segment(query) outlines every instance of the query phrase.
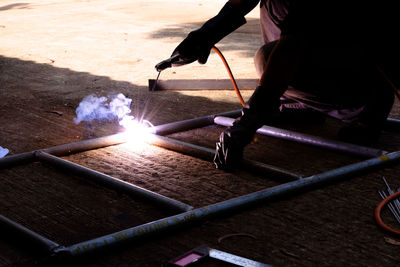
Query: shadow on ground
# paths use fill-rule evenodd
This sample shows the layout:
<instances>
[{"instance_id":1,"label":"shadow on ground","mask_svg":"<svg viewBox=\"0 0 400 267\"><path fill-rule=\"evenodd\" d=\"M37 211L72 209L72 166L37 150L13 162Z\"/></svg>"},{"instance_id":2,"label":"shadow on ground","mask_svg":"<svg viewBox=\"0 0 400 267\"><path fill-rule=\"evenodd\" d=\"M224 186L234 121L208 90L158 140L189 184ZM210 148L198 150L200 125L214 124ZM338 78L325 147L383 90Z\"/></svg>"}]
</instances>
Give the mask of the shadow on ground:
<instances>
[{"instance_id":1,"label":"shadow on ground","mask_svg":"<svg viewBox=\"0 0 400 267\"><path fill-rule=\"evenodd\" d=\"M4 6L0 7L0 11L4 11L14 9L29 9L30 3L14 3L16 4L11 4Z\"/></svg>"},{"instance_id":2,"label":"shadow on ground","mask_svg":"<svg viewBox=\"0 0 400 267\"><path fill-rule=\"evenodd\" d=\"M220 41L217 45L222 51L239 51L240 55L246 57L253 57L255 52L255 47L261 46L262 44L260 37L260 27L259 20L251 18L247 19L247 23L231 34ZM157 39L169 39L173 38L176 39L177 44L181 41L186 37L188 33L201 27L204 22L200 22L196 23L184 23L169 25L161 29L150 34L148 38Z\"/></svg>"},{"instance_id":3,"label":"shadow on ground","mask_svg":"<svg viewBox=\"0 0 400 267\"><path fill-rule=\"evenodd\" d=\"M95 137L101 135L112 134L119 130L111 127L107 123L91 124L88 131L84 124L74 125L75 110L83 98L88 95L107 96L113 93L121 93L133 100L131 108L133 115L141 115L145 109L144 118L150 120L154 125L237 109L241 104L215 102L206 97L190 96L171 91L149 92L147 86L140 86L124 81L116 81L104 76L98 76L83 72L77 72L69 69L55 67L50 64L39 64L34 62L0 56L0 96L2 100L0 105L2 132L0 139L0 144L15 153L78 140L84 138Z\"/></svg>"}]
</instances>

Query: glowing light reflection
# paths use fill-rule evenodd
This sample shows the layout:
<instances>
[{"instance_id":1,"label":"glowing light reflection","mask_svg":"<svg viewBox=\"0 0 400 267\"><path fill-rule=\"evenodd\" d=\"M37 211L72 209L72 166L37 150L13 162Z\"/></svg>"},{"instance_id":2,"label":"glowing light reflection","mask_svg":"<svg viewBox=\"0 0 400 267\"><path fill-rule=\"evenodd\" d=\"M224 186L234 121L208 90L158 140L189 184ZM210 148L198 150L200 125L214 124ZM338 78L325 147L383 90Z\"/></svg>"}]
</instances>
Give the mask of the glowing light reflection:
<instances>
[{"instance_id":1,"label":"glowing light reflection","mask_svg":"<svg viewBox=\"0 0 400 267\"><path fill-rule=\"evenodd\" d=\"M127 143L130 147L139 148L143 148L144 145L151 140L152 134L156 133L155 132L155 127L150 121L146 120L138 121L132 116L126 116L120 121L120 125L124 127L125 129L124 133L127 139Z\"/></svg>"}]
</instances>

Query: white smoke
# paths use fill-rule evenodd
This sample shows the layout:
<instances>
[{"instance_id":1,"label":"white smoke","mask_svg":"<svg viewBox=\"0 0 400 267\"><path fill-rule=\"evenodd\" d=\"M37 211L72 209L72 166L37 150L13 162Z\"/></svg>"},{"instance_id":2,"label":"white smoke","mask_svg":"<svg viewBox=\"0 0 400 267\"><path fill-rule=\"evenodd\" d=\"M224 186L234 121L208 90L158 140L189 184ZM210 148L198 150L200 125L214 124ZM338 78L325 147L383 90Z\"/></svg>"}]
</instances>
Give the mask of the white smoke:
<instances>
[{"instance_id":1,"label":"white smoke","mask_svg":"<svg viewBox=\"0 0 400 267\"><path fill-rule=\"evenodd\" d=\"M117 119L119 122L131 112L130 106L132 102L132 99L126 98L122 93L116 95L107 97L98 97L94 95L90 95L84 98L81 102L76 110L77 117L73 119L75 123L78 124L83 121L90 122L94 120L98 120L101 121L105 120L110 121Z\"/></svg>"},{"instance_id":2,"label":"white smoke","mask_svg":"<svg viewBox=\"0 0 400 267\"><path fill-rule=\"evenodd\" d=\"M9 152L9 150L0 146L0 158L2 158L8 154Z\"/></svg>"}]
</instances>

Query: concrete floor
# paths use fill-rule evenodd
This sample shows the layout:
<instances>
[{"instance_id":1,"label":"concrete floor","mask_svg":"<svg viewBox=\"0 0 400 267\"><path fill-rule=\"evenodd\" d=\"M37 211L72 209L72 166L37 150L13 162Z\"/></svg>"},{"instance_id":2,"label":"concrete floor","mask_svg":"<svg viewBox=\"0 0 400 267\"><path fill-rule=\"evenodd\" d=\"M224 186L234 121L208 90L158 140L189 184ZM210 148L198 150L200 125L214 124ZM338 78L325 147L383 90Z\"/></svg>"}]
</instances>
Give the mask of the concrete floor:
<instances>
[{"instance_id":1,"label":"concrete floor","mask_svg":"<svg viewBox=\"0 0 400 267\"><path fill-rule=\"evenodd\" d=\"M1 126L0 145L14 154L115 133L121 129L114 123L88 123L74 124L75 110L86 95L106 96L111 93L122 93L133 100L133 111L141 110L148 103L148 117L155 125L241 108L234 91L176 91L148 93L147 81L156 77L154 65L169 56L178 43L190 32L217 12L226 1L175 0L171 1L38 1L25 3L3 0L0 4L0 119ZM167 261L201 244L277 266L400 266L399 247L390 243L386 239L399 240L384 232L374 223L373 212L380 199L376 191L385 188L381 178L385 175L393 187L399 185L400 168L395 166L301 194L292 195L234 214L230 214L144 240L136 241L103 253L80 258L69 266L165 266ZM0 213L63 245L72 244L171 215L168 211L163 210L40 163L33 163L0 171ZM138 148L121 145L68 156L69 160L198 207L256 191L276 184L271 178L240 171L229 173L217 170L211 163L148 145ZM361 160L359 158L260 136L258 142L246 148L246 157L301 173L308 176ZM256 78L252 57L261 43L257 8L247 16L248 23L218 45L228 60L237 78ZM31 266L40 255L28 244L22 245L20 238L3 234L0 243L0 266ZM228 78L219 57L212 54L206 65L194 64L164 71L160 79L176 79ZM223 127L212 126L171 135L175 138L211 148ZM334 139L341 123L329 119L325 124L311 127L299 126L289 128ZM391 151L400 150L400 139L397 133L384 132L380 142L373 146ZM400 119L399 105L397 101L390 116ZM246 233L219 242L217 238L238 233ZM219 263L208 261L198 266L224 266ZM252 91L243 91L244 98L248 99ZM384 213L386 220L390 221L389 213Z\"/></svg>"}]
</instances>

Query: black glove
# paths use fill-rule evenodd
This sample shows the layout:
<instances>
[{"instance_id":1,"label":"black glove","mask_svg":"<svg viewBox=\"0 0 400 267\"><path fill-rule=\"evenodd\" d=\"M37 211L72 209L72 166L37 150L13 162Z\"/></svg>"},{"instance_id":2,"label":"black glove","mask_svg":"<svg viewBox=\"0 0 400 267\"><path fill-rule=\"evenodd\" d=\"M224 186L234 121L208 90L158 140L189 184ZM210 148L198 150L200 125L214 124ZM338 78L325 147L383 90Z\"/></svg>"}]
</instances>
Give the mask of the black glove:
<instances>
[{"instance_id":1,"label":"black glove","mask_svg":"<svg viewBox=\"0 0 400 267\"><path fill-rule=\"evenodd\" d=\"M216 144L216 151L214 159L214 163L218 169L230 170L239 164L242 159L244 147L251 142L258 128L259 128L264 124L269 123L279 112L279 108L280 102L279 93L269 90L259 85L255 90L252 96L242 110L242 116L236 120L231 127L229 127L220 135L219 140Z\"/></svg>"},{"instance_id":2,"label":"black glove","mask_svg":"<svg viewBox=\"0 0 400 267\"><path fill-rule=\"evenodd\" d=\"M205 64L210 53L211 48L224 37L246 23L244 16L247 11L240 10L229 2L227 2L218 14L214 17L206 22L200 29L190 32L188 36L178 45L171 56L180 55L185 64L193 62L197 59L200 64Z\"/></svg>"},{"instance_id":3,"label":"black glove","mask_svg":"<svg viewBox=\"0 0 400 267\"><path fill-rule=\"evenodd\" d=\"M216 144L216 150L213 162L214 161L217 169L227 170L228 171L233 169L242 160L243 154L244 145L240 143L236 142L235 138L232 138L230 128L221 133L219 140Z\"/></svg>"},{"instance_id":4,"label":"black glove","mask_svg":"<svg viewBox=\"0 0 400 267\"><path fill-rule=\"evenodd\" d=\"M184 64L188 64L193 62L197 60L201 64L205 64L208 58L211 49L214 44L207 40L207 36L202 32L200 30L196 30L189 33L187 37L179 44L173 52L171 56L180 55L180 61L184 62ZM179 60L178 63L179 65Z\"/></svg>"}]
</instances>

